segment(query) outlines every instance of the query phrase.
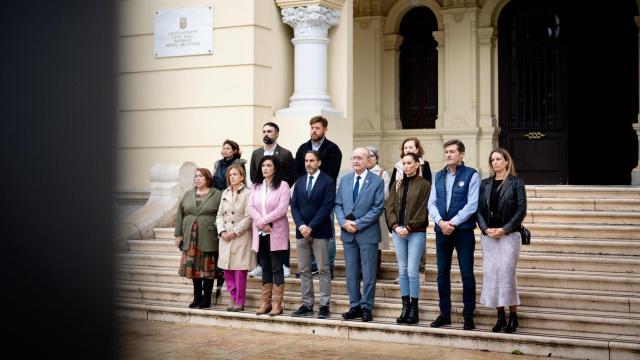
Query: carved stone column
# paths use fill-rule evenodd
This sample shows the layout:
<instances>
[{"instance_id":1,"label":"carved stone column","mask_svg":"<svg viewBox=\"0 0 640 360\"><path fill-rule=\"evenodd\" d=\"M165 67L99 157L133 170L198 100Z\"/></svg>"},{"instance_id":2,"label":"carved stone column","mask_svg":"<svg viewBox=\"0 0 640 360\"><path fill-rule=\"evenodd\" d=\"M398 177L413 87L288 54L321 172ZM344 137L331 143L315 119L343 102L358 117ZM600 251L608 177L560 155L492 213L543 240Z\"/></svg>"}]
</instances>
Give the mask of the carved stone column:
<instances>
[{"instance_id":1,"label":"carved stone column","mask_svg":"<svg viewBox=\"0 0 640 360\"><path fill-rule=\"evenodd\" d=\"M294 48L294 93L290 98L289 107L276 112L276 116L298 115L312 113L326 113L338 116L342 115L333 106L327 91L328 37L328 28L338 24L340 16L340 11L319 5L300 6L281 9L283 22L291 26L294 30L294 37L292 41Z\"/></svg>"}]
</instances>

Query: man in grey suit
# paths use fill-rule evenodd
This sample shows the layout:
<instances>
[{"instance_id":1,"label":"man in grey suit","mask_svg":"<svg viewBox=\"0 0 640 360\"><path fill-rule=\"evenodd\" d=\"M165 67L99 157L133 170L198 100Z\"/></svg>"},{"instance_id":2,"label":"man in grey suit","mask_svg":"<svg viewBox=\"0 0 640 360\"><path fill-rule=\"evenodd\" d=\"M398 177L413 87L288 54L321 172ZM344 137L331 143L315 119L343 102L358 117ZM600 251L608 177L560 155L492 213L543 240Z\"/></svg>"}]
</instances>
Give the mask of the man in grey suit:
<instances>
[{"instance_id":1,"label":"man in grey suit","mask_svg":"<svg viewBox=\"0 0 640 360\"><path fill-rule=\"evenodd\" d=\"M350 305L350 309L342 315L343 319L348 320L361 317L363 321L371 321L375 295L376 279L377 253L380 236L379 218L383 210L384 196L384 182L380 177L369 173L367 167L368 150L364 148L357 148L353 151L352 160L352 165L354 172L343 176L340 180L336 196L335 215L342 230L341 237L343 243L347 278L347 283ZM364 285L364 294L360 292L360 282L361 278Z\"/></svg>"}]
</instances>

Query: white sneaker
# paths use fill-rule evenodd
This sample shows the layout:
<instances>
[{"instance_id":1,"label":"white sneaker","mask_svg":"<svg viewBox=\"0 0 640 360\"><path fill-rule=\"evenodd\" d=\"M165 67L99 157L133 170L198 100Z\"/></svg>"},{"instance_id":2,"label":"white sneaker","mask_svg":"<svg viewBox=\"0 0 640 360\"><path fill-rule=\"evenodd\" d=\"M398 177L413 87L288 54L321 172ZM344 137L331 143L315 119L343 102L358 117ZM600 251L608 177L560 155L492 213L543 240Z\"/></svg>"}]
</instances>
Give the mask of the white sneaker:
<instances>
[{"instance_id":1,"label":"white sneaker","mask_svg":"<svg viewBox=\"0 0 640 360\"><path fill-rule=\"evenodd\" d=\"M290 268L283 265L284 277L287 278L290 276Z\"/></svg>"},{"instance_id":2,"label":"white sneaker","mask_svg":"<svg viewBox=\"0 0 640 360\"><path fill-rule=\"evenodd\" d=\"M262 274L262 269L260 265L257 265L253 270L248 273L249 277L260 277Z\"/></svg>"}]
</instances>

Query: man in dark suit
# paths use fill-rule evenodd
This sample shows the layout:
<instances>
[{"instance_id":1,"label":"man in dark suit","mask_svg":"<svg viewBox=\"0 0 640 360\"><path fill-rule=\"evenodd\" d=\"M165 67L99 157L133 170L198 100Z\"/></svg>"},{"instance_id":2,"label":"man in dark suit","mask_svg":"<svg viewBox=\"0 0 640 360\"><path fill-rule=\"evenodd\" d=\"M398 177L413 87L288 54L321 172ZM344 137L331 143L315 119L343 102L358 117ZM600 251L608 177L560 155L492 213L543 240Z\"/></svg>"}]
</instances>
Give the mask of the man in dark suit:
<instances>
[{"instance_id":1,"label":"man in dark suit","mask_svg":"<svg viewBox=\"0 0 640 360\"><path fill-rule=\"evenodd\" d=\"M294 166L294 159L291 152L277 144L277 140L279 135L279 129L278 125L272 122L268 122L263 125L263 138L264 146L256 149L252 152L250 163L250 177L252 182L254 182L259 170L258 167L259 163L263 156L268 155L272 155L279 160L282 168L283 178L291 188L296 179L293 172Z\"/></svg>"},{"instance_id":2,"label":"man in dark suit","mask_svg":"<svg viewBox=\"0 0 640 360\"><path fill-rule=\"evenodd\" d=\"M294 167L295 180L306 175L305 164L305 154L310 150L318 151L322 160L320 170L331 177L335 183L339 174L342 157L341 149L334 143L326 138L328 123L327 119L321 116L316 116L310 119L310 140L299 146L296 155ZM329 241L329 259L331 276L333 279L333 272L336 250L335 235L334 233ZM312 256L312 268L316 266ZM331 218L331 223L334 224L333 212Z\"/></svg>"},{"instance_id":3,"label":"man in dark suit","mask_svg":"<svg viewBox=\"0 0 640 360\"><path fill-rule=\"evenodd\" d=\"M342 315L345 320L361 317L363 321L371 321L375 295L377 256L378 244L380 236L379 218L383 210L384 196L384 182L380 177L368 172L367 167L368 150L364 148L357 148L353 151L352 160L353 172L343 176L340 180L336 196L335 213L339 224L342 229L341 238L343 243L347 278L347 283L350 305L350 309ZM360 282L361 278L364 285L364 294L360 293Z\"/></svg>"},{"instance_id":4,"label":"man in dark suit","mask_svg":"<svg viewBox=\"0 0 640 360\"><path fill-rule=\"evenodd\" d=\"M283 176L283 180L287 182L291 188L295 180L293 170L294 160L291 152L277 144L277 139L279 135L279 126L272 122L268 122L263 125L263 138L264 146L256 149L252 152L250 163L250 178L252 182L256 183L256 178L261 170L259 167L260 160L267 155L271 155L275 157L279 160ZM290 249L288 248L283 259L284 271L284 276L289 278L290 272ZM250 276L257 277L261 275L262 271L260 263L256 268L249 273Z\"/></svg>"},{"instance_id":5,"label":"man in dark suit","mask_svg":"<svg viewBox=\"0 0 640 360\"><path fill-rule=\"evenodd\" d=\"M311 265L313 253L318 264L320 292L320 306L318 318L327 318L330 314L331 279L328 256L328 240L333 236L331 216L335 201L335 182L326 174L319 170L322 163L319 152L310 149L305 155L305 165L307 176L300 177L295 184L291 201L291 211L296 227L297 248L298 260L301 282L302 306L291 315L296 316L309 316L313 315L314 290Z\"/></svg>"}]
</instances>

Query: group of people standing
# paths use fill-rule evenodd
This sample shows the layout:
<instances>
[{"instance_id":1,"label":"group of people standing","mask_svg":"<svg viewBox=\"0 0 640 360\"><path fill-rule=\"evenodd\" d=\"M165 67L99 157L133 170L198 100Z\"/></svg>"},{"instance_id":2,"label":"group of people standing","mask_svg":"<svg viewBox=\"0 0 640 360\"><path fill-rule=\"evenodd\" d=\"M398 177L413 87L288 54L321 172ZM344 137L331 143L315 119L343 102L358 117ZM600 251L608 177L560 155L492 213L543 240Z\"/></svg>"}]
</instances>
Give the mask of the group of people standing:
<instances>
[{"instance_id":1,"label":"group of people standing","mask_svg":"<svg viewBox=\"0 0 640 360\"><path fill-rule=\"evenodd\" d=\"M230 296L229 311L243 311L246 301L247 273L259 262L262 280L261 303L255 314L279 315L284 312L285 271L289 269L289 223L287 215L289 207L295 225L297 258L301 286L302 304L291 316L313 316L315 303L313 275L318 273L320 296L318 318L330 317L331 289L336 251L334 221L339 223L344 252L349 308L341 317L345 320L360 318L364 322L373 320L376 281L379 276L382 249L388 249L390 232L396 254L402 309L396 321L403 324L419 323L420 271L425 262L426 231L430 216L435 226L438 289L440 313L430 326L435 327L451 324L451 294L450 276L453 250L456 249L463 285L463 326L467 331L475 328L473 317L476 300L476 286L473 272L476 222L480 228L483 253L483 281L480 303L497 309L497 321L492 331L514 332L518 326L517 307L520 303L516 282L516 269L521 241L518 231L526 213L526 195L523 181L517 177L513 160L505 149L498 148L491 152L489 160L491 175L480 183L477 170L464 166L464 144L457 139L444 142L445 167L432 177L429 163L423 159L424 150L417 138L406 138L400 148L400 159L390 174L378 165L379 153L375 147L355 148L351 156L352 171L338 178L342 154L338 146L326 138L328 122L322 115L310 119L310 140L299 146L294 159L291 152L277 144L279 127L270 121L263 126L264 146L253 151L250 163L251 188L247 184L247 175L238 144L230 140L224 141L221 160L215 163L212 174L207 168L197 168L194 188L186 193L179 206L175 230L176 244L182 251L179 274L193 280L194 297L189 307L210 307L214 276L217 268L224 269L224 276ZM510 315L506 321L505 305L509 307Z\"/></svg>"}]
</instances>

